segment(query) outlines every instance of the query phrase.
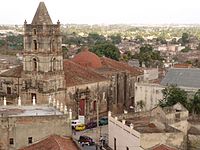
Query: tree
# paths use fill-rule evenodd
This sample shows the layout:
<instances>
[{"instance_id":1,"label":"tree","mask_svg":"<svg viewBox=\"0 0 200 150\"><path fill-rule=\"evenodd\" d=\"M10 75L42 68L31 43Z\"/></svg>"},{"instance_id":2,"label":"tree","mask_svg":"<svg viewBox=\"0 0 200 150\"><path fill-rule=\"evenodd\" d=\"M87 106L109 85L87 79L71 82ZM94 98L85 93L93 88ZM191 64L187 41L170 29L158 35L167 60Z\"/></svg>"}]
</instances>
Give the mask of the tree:
<instances>
[{"instance_id":1,"label":"tree","mask_svg":"<svg viewBox=\"0 0 200 150\"><path fill-rule=\"evenodd\" d=\"M160 52L156 51L153 51L153 47L150 45L145 45L141 47L140 50L139 54L136 54L136 55L132 57L136 58L134 57L139 57L136 59L139 59L139 63L142 68L142 66L143 62L147 68L148 67L149 67L153 65L156 60L163 60L161 56L160 57Z\"/></svg>"},{"instance_id":2,"label":"tree","mask_svg":"<svg viewBox=\"0 0 200 150\"><path fill-rule=\"evenodd\" d=\"M121 37L118 33L117 35L111 35L110 37L112 41L113 44L117 44L121 43Z\"/></svg>"},{"instance_id":3,"label":"tree","mask_svg":"<svg viewBox=\"0 0 200 150\"><path fill-rule=\"evenodd\" d=\"M196 114L200 114L200 88L195 94L193 99L191 99L190 104L190 109L193 115Z\"/></svg>"},{"instance_id":4,"label":"tree","mask_svg":"<svg viewBox=\"0 0 200 150\"><path fill-rule=\"evenodd\" d=\"M137 100L136 106L137 104L137 109L141 110L142 111L145 105L144 101L142 100L138 101Z\"/></svg>"},{"instance_id":5,"label":"tree","mask_svg":"<svg viewBox=\"0 0 200 150\"><path fill-rule=\"evenodd\" d=\"M89 33L87 39L88 43L91 44L101 43L106 41L105 37L102 35L97 34L99 33Z\"/></svg>"},{"instance_id":6,"label":"tree","mask_svg":"<svg viewBox=\"0 0 200 150\"><path fill-rule=\"evenodd\" d=\"M190 50L192 49L188 47L185 47L185 48L180 51L184 53L191 51Z\"/></svg>"},{"instance_id":7,"label":"tree","mask_svg":"<svg viewBox=\"0 0 200 150\"><path fill-rule=\"evenodd\" d=\"M162 108L163 107L171 106L177 103L178 102L180 102L184 107L188 108L187 96L187 92L185 90L181 89L174 85L170 85L172 86L169 86L162 90L163 95L163 99L161 100L160 100L159 104Z\"/></svg>"},{"instance_id":8,"label":"tree","mask_svg":"<svg viewBox=\"0 0 200 150\"><path fill-rule=\"evenodd\" d=\"M187 33L183 33L182 36L178 41L180 43L182 44L180 45L184 45L188 43L189 43L189 34Z\"/></svg>"},{"instance_id":9,"label":"tree","mask_svg":"<svg viewBox=\"0 0 200 150\"><path fill-rule=\"evenodd\" d=\"M112 59L117 60L119 60L120 56L120 53L118 48L113 44L109 42L105 42L101 43L97 43L90 48L90 50L99 56L105 56Z\"/></svg>"}]
</instances>

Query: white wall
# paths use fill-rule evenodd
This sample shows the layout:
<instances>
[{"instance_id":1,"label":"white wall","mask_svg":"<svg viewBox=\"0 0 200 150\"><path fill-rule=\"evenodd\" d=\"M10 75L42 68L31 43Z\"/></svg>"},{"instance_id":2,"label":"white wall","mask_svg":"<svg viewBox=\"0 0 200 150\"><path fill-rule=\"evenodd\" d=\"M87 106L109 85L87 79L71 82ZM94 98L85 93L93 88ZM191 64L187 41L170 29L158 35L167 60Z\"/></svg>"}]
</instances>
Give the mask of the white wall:
<instances>
[{"instance_id":1,"label":"white wall","mask_svg":"<svg viewBox=\"0 0 200 150\"><path fill-rule=\"evenodd\" d=\"M139 83L136 83L135 86L135 106L137 109L137 102L138 102L142 100L145 104L144 109L146 111L150 110L156 106L163 97L162 91L165 87L158 84Z\"/></svg>"},{"instance_id":2,"label":"white wall","mask_svg":"<svg viewBox=\"0 0 200 150\"><path fill-rule=\"evenodd\" d=\"M109 140L109 146L114 150L114 138L116 138L116 150L126 150L128 146L129 150L142 150L142 148L140 148L140 133L132 129L128 126L119 121L114 119L113 117L109 116L108 130Z\"/></svg>"}]
</instances>

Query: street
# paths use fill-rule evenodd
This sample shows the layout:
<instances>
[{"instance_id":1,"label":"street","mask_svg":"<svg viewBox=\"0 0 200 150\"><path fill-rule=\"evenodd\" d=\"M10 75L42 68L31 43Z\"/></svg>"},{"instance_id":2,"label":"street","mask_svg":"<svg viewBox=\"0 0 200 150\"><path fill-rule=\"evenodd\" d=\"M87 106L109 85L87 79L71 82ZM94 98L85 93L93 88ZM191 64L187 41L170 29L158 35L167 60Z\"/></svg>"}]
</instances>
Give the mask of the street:
<instances>
[{"instance_id":1,"label":"street","mask_svg":"<svg viewBox=\"0 0 200 150\"><path fill-rule=\"evenodd\" d=\"M82 135L88 136L92 138L96 144L100 144L99 140L101 135L102 136L106 139L106 143L108 140L107 141L108 137L108 125L103 125L105 126L100 126L99 128L85 129L87 130L75 132L75 134L73 134L73 138L77 140L78 142L79 137ZM96 150L96 146L95 145L91 146L88 146L84 145L83 148L83 150Z\"/></svg>"}]
</instances>

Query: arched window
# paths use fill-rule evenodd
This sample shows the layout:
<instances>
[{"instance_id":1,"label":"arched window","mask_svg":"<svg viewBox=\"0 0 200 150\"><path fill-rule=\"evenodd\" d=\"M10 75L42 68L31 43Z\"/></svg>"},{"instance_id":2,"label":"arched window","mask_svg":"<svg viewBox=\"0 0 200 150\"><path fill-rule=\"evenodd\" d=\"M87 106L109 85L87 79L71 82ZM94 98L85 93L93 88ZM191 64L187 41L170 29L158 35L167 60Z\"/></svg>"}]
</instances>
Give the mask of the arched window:
<instances>
[{"instance_id":1,"label":"arched window","mask_svg":"<svg viewBox=\"0 0 200 150\"><path fill-rule=\"evenodd\" d=\"M56 69L56 59L54 57L52 60L52 71L55 71Z\"/></svg>"},{"instance_id":2,"label":"arched window","mask_svg":"<svg viewBox=\"0 0 200 150\"><path fill-rule=\"evenodd\" d=\"M33 35L36 35L37 33L37 31L34 27L33 31Z\"/></svg>"},{"instance_id":3,"label":"arched window","mask_svg":"<svg viewBox=\"0 0 200 150\"><path fill-rule=\"evenodd\" d=\"M33 71L37 71L37 62L36 58L33 58Z\"/></svg>"},{"instance_id":4,"label":"arched window","mask_svg":"<svg viewBox=\"0 0 200 150\"><path fill-rule=\"evenodd\" d=\"M51 43L52 43L52 47L51 45L52 48L52 51L55 52L55 40L53 39Z\"/></svg>"},{"instance_id":5,"label":"arched window","mask_svg":"<svg viewBox=\"0 0 200 150\"><path fill-rule=\"evenodd\" d=\"M35 40L33 41L34 45L34 50L37 50L37 41Z\"/></svg>"}]
</instances>

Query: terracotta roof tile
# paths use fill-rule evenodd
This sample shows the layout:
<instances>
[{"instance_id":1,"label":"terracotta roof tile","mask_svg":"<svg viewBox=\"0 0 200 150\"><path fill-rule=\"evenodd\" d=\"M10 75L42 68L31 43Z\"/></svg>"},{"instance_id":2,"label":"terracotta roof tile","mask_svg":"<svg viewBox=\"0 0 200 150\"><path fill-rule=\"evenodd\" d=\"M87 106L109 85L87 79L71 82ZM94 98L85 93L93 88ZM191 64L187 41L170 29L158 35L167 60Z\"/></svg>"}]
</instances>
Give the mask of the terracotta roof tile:
<instances>
[{"instance_id":1,"label":"terracotta roof tile","mask_svg":"<svg viewBox=\"0 0 200 150\"><path fill-rule=\"evenodd\" d=\"M172 67L177 68L191 68L192 66L192 64L174 64L174 66Z\"/></svg>"},{"instance_id":2,"label":"terracotta roof tile","mask_svg":"<svg viewBox=\"0 0 200 150\"><path fill-rule=\"evenodd\" d=\"M137 67L132 67L130 66L126 63L114 60L109 58L103 57L100 58L102 63L103 67L108 68L112 68L113 70L120 71L127 71L131 74L137 76L137 75L141 75L143 74L143 70Z\"/></svg>"},{"instance_id":3,"label":"terracotta roof tile","mask_svg":"<svg viewBox=\"0 0 200 150\"><path fill-rule=\"evenodd\" d=\"M101 61L99 57L95 54L89 51L87 50L89 49L85 49L79 53L73 58L71 60L76 63L81 65L81 66L93 68L98 68L102 67Z\"/></svg>"},{"instance_id":4,"label":"terracotta roof tile","mask_svg":"<svg viewBox=\"0 0 200 150\"><path fill-rule=\"evenodd\" d=\"M17 66L17 67L10 69L7 71L0 74L0 77L14 77L18 78L19 77L20 79L21 75L21 74L23 70L23 66Z\"/></svg>"},{"instance_id":5,"label":"terracotta roof tile","mask_svg":"<svg viewBox=\"0 0 200 150\"><path fill-rule=\"evenodd\" d=\"M78 150L78 148L74 142L71 138L67 138L56 135L52 135L47 138L31 145L20 149L18 150Z\"/></svg>"},{"instance_id":6,"label":"terracotta roof tile","mask_svg":"<svg viewBox=\"0 0 200 150\"><path fill-rule=\"evenodd\" d=\"M156 146L150 149L153 150L176 150L178 149L167 146L163 144Z\"/></svg>"},{"instance_id":7,"label":"terracotta roof tile","mask_svg":"<svg viewBox=\"0 0 200 150\"><path fill-rule=\"evenodd\" d=\"M92 70L88 68L86 68L75 63L69 60L64 60L64 69L66 82L66 86L71 86L84 84L96 82L103 81L107 80L107 78L106 78Z\"/></svg>"}]
</instances>

